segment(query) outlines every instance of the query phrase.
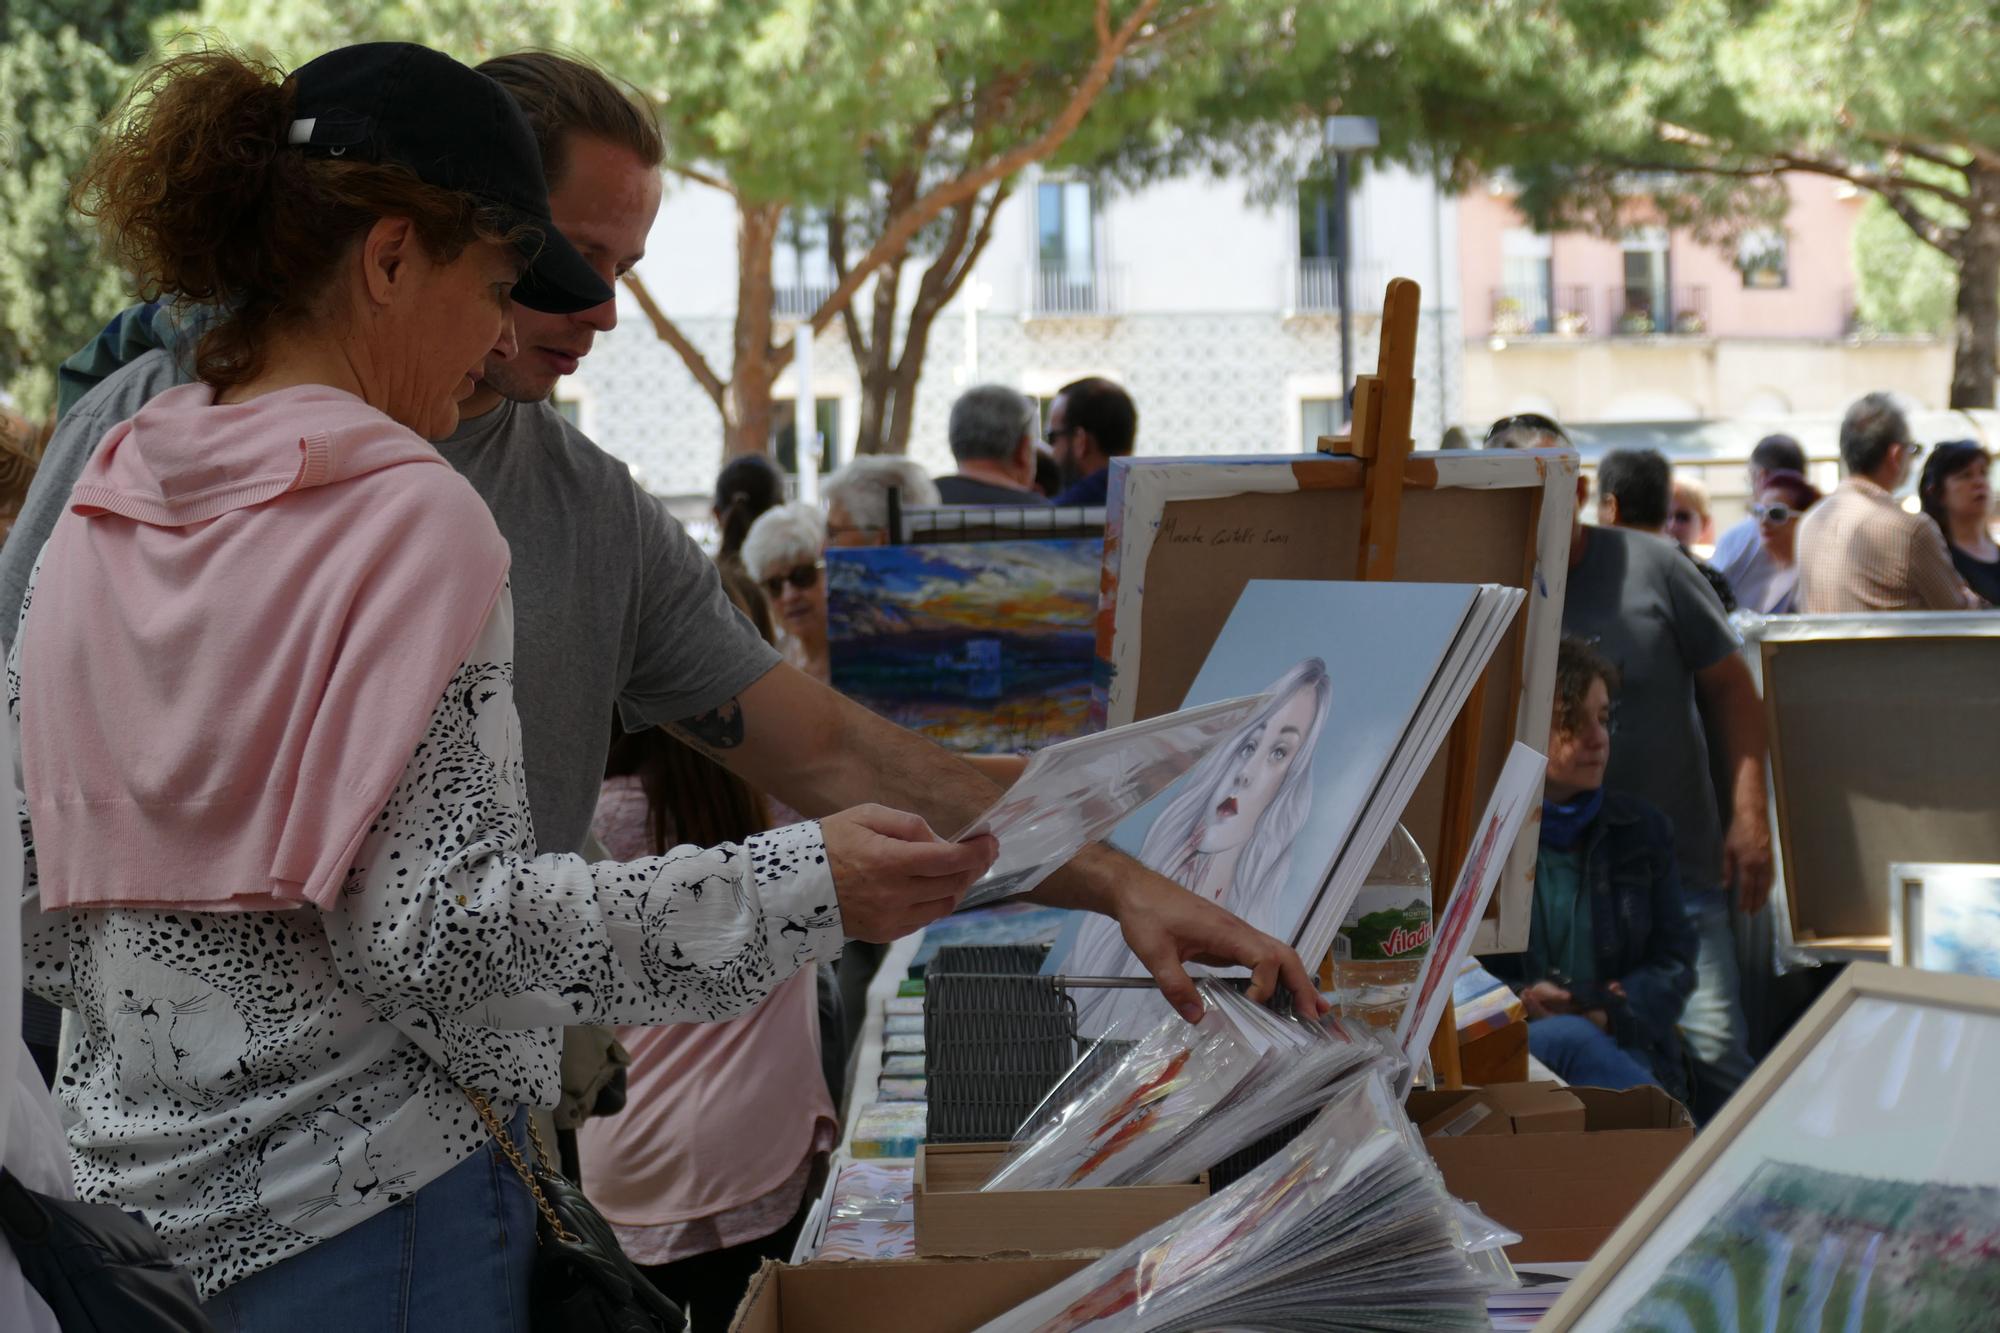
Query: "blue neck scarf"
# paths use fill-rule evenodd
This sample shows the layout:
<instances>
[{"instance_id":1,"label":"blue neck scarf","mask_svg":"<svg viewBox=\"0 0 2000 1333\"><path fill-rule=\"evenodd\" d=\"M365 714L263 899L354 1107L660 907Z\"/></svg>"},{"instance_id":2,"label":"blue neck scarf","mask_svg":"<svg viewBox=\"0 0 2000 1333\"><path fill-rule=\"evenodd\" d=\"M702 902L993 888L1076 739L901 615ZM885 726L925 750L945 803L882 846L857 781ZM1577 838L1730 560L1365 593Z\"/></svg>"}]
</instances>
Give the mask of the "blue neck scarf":
<instances>
[{"instance_id":1,"label":"blue neck scarf","mask_svg":"<svg viewBox=\"0 0 2000 1333\"><path fill-rule=\"evenodd\" d=\"M1575 847L1588 827L1601 811L1605 790L1601 787L1577 796L1566 804L1544 799L1540 839L1541 844L1554 850L1565 851Z\"/></svg>"}]
</instances>

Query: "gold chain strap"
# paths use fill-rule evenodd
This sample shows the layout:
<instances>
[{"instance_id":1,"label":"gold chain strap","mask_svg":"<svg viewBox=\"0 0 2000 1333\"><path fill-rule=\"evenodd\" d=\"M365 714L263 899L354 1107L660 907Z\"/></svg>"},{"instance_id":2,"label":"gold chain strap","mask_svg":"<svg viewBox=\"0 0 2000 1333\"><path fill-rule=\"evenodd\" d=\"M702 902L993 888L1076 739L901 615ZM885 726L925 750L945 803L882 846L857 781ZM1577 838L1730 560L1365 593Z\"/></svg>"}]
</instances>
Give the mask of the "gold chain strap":
<instances>
[{"instance_id":1,"label":"gold chain strap","mask_svg":"<svg viewBox=\"0 0 2000 1333\"><path fill-rule=\"evenodd\" d=\"M556 1239L563 1243L573 1245L579 1243L578 1238L567 1229L545 1196L535 1175L529 1168L519 1149L505 1129L483 1094L471 1088L462 1088L490 1133L530 1192L540 1212ZM539 1168L544 1172L550 1171L549 1158L531 1112L528 1116L528 1132Z\"/></svg>"}]
</instances>

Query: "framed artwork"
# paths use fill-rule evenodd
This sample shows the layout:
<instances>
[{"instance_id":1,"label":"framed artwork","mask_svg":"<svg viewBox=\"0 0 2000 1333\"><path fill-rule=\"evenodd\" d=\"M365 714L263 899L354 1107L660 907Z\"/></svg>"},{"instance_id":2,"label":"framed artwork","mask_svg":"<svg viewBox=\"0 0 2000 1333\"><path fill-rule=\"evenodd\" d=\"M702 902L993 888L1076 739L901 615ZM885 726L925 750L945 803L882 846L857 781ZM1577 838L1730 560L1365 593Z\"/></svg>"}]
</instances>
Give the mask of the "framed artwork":
<instances>
[{"instance_id":1,"label":"framed artwork","mask_svg":"<svg viewBox=\"0 0 2000 1333\"><path fill-rule=\"evenodd\" d=\"M1100 543L1086 539L992 541L864 548L830 548L826 553L831 684L879 715L964 753L1011 753L1077 737L1089 730L1092 630L1100 566Z\"/></svg>"},{"instance_id":2,"label":"framed artwork","mask_svg":"<svg viewBox=\"0 0 2000 1333\"><path fill-rule=\"evenodd\" d=\"M1557 1330L1783 1328L1878 1330L1989 1327L2000 1289L2000 1138L1992 1133L1994 1107L2000 1104L2000 981L1855 962L1806 1015L1610 1238L1540 1327Z\"/></svg>"},{"instance_id":3,"label":"framed artwork","mask_svg":"<svg viewBox=\"0 0 2000 1333\"><path fill-rule=\"evenodd\" d=\"M2000 696L1990 684L2000 676L2000 614L1909 612L1871 615L1788 616L1746 622L1746 653L1763 696L1770 742L1772 818L1778 878L1773 900L1779 944L1825 958L1885 957L1893 941L1889 867L1899 862L2000 863L2000 770L1992 739L2000 734Z\"/></svg>"},{"instance_id":4,"label":"framed artwork","mask_svg":"<svg viewBox=\"0 0 2000 1333\"><path fill-rule=\"evenodd\" d=\"M1897 863L1891 867L1889 892L1891 908L1891 964L1933 971L2000 978L2000 864Z\"/></svg>"},{"instance_id":5,"label":"framed artwork","mask_svg":"<svg viewBox=\"0 0 2000 1333\"><path fill-rule=\"evenodd\" d=\"M1245 587L1254 579L1354 579L1360 567L1364 468L1350 457L1294 454L1264 457L1114 459L1107 515L1092 705L1098 720L1113 725L1178 709ZM1422 583L1496 583L1525 590L1528 601L1487 667L1474 800L1485 803L1516 740L1541 750L1547 744L1578 464L1571 451L1453 450L1412 454L1405 469L1395 580ZM1512 848L1491 915L1479 923L1475 952L1512 952L1527 947L1535 845L1527 837ZM1402 817L1433 867L1440 865L1446 757L1437 756ZM1146 598L1147 588L1171 589L1170 595Z\"/></svg>"}]
</instances>

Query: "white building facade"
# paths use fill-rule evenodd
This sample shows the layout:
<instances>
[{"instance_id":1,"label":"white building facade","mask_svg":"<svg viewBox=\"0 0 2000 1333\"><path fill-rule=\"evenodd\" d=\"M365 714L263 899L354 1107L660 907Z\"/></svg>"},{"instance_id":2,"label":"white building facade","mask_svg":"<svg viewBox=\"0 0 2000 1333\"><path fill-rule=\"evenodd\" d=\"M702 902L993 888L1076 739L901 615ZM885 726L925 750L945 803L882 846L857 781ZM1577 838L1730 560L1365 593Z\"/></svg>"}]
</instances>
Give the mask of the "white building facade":
<instances>
[{"instance_id":1,"label":"white building facade","mask_svg":"<svg viewBox=\"0 0 2000 1333\"><path fill-rule=\"evenodd\" d=\"M1025 179L997 218L994 235L970 280L935 322L920 384L910 453L937 476L952 471L945 426L954 397L971 384L1000 381L1045 400L1071 379L1100 374L1126 386L1139 407L1138 451L1150 455L1299 451L1338 425L1341 373L1330 192L1311 184L1275 203L1258 202L1244 180L1187 177L1129 193L1108 193L1085 181L1049 176ZM1414 430L1419 447L1434 447L1445 425L1459 419L1462 351L1456 204L1425 176L1384 167L1362 173L1352 198L1355 373L1373 369L1381 293L1389 276L1411 276L1423 286ZM620 293L620 324L557 394L592 438L630 464L644 486L662 496L706 495L721 459L720 416L671 348L659 340L628 294ZM638 273L655 299L727 378L735 289L735 217L729 201L716 191L675 183L668 194ZM859 409L859 383L843 332L835 324L815 339L810 385L835 464L851 456ZM774 272L780 287L828 285L823 256L781 246ZM790 369L775 385L787 423L799 387Z\"/></svg>"}]
</instances>

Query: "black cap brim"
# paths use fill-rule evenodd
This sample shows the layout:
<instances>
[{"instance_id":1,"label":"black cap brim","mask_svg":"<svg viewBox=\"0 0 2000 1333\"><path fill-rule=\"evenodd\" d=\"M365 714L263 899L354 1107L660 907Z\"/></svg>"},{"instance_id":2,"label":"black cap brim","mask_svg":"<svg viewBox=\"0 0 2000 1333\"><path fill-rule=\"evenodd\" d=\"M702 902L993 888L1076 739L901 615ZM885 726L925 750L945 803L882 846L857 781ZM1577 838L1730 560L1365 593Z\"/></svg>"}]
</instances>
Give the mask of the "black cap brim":
<instances>
[{"instance_id":1,"label":"black cap brim","mask_svg":"<svg viewBox=\"0 0 2000 1333\"><path fill-rule=\"evenodd\" d=\"M530 240L522 246L529 263L512 292L512 300L528 309L551 314L570 314L595 307L612 298L613 290L559 231L543 220L524 218L518 220L540 231L540 241Z\"/></svg>"}]
</instances>

